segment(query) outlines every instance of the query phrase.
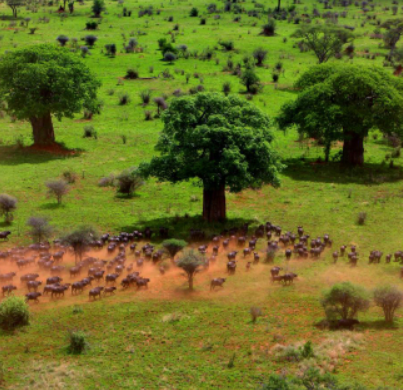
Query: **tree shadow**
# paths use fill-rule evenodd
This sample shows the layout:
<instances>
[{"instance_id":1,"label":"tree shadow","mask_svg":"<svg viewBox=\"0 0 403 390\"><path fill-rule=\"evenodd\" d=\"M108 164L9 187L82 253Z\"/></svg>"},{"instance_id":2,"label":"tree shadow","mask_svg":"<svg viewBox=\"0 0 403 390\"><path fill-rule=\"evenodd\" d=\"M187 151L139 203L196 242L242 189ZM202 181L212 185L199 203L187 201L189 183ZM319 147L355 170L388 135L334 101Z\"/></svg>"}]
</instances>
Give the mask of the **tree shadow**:
<instances>
[{"instance_id":1,"label":"tree shadow","mask_svg":"<svg viewBox=\"0 0 403 390\"><path fill-rule=\"evenodd\" d=\"M381 164L367 163L360 167L347 167L339 163L332 162L326 163L319 163L314 160L310 160L305 158L291 158L283 161L287 167L283 172L284 175L296 181L305 181L325 183L333 183L346 184L351 183L369 185L380 185L384 183L391 183L403 180L403 170L400 168L389 168L389 166Z\"/></svg>"},{"instance_id":2,"label":"tree shadow","mask_svg":"<svg viewBox=\"0 0 403 390\"><path fill-rule=\"evenodd\" d=\"M40 209L47 210L54 210L62 208L65 208L65 205L63 204L53 203L53 202L51 203L47 203L40 206Z\"/></svg>"},{"instance_id":3,"label":"tree shadow","mask_svg":"<svg viewBox=\"0 0 403 390\"><path fill-rule=\"evenodd\" d=\"M9 145L5 146L0 146L0 165L7 166L11 166L23 164L35 164L46 163L55 160L64 160L72 158L79 157L84 150L80 149L69 150L61 147L56 151L54 152L50 150L33 148L32 146L28 147L20 148L14 145Z\"/></svg>"},{"instance_id":4,"label":"tree shadow","mask_svg":"<svg viewBox=\"0 0 403 390\"><path fill-rule=\"evenodd\" d=\"M189 241L190 237L190 230L195 229L202 230L205 234L207 240L227 229L238 228L247 223L253 222L249 219L237 218L231 218L221 223L209 223L203 220L201 216L167 216L167 217L151 219L143 219L134 225L124 226L120 227L120 230L126 232L132 232L135 230L143 230L147 227L151 228L154 232L152 239L153 242L163 241L165 238L159 237L159 228L164 227L168 228L168 238L180 238Z\"/></svg>"},{"instance_id":5,"label":"tree shadow","mask_svg":"<svg viewBox=\"0 0 403 390\"><path fill-rule=\"evenodd\" d=\"M387 321L381 320L375 320L377 321L365 322L360 322L359 327L358 325L357 329L364 330L370 329L377 330L398 330L399 328L398 324L396 322L390 323L385 322Z\"/></svg>"}]
</instances>

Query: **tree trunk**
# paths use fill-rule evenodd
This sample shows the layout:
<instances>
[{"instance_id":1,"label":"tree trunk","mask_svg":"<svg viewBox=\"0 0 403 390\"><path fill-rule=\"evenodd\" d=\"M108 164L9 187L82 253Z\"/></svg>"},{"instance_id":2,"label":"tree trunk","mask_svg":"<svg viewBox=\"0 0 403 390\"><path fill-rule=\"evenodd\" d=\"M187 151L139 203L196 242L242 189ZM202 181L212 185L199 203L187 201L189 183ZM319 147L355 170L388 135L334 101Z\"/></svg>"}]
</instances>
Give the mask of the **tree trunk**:
<instances>
[{"instance_id":1,"label":"tree trunk","mask_svg":"<svg viewBox=\"0 0 403 390\"><path fill-rule=\"evenodd\" d=\"M280 12L281 4L281 0L278 0L278 6L277 11Z\"/></svg>"},{"instance_id":2,"label":"tree trunk","mask_svg":"<svg viewBox=\"0 0 403 390\"><path fill-rule=\"evenodd\" d=\"M51 145L55 143L55 138L51 115L49 112L41 117L31 117L30 120L33 130L34 144L42 146L45 145Z\"/></svg>"},{"instance_id":3,"label":"tree trunk","mask_svg":"<svg viewBox=\"0 0 403 390\"><path fill-rule=\"evenodd\" d=\"M226 207L225 190L225 186L223 183L219 188L214 190L206 189L203 190L203 219L209 222L224 221L226 218Z\"/></svg>"},{"instance_id":4,"label":"tree trunk","mask_svg":"<svg viewBox=\"0 0 403 390\"><path fill-rule=\"evenodd\" d=\"M193 275L189 275L188 283L189 287L189 290L193 290L193 282L194 278Z\"/></svg>"},{"instance_id":5,"label":"tree trunk","mask_svg":"<svg viewBox=\"0 0 403 390\"><path fill-rule=\"evenodd\" d=\"M358 165L363 165L364 161L364 137L354 132L344 131L344 141L343 148L342 163L344 164L353 166Z\"/></svg>"}]
</instances>

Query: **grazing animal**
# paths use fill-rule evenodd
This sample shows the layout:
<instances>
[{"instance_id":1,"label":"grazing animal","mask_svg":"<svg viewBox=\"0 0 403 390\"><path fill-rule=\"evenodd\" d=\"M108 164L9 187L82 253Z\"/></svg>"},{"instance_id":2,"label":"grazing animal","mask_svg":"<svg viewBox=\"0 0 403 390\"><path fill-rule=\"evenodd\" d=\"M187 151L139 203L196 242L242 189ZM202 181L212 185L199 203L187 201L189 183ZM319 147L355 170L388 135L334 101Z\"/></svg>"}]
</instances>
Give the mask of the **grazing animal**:
<instances>
[{"instance_id":1,"label":"grazing animal","mask_svg":"<svg viewBox=\"0 0 403 390\"><path fill-rule=\"evenodd\" d=\"M150 279L146 278L137 278L136 277L135 282L137 286L137 289L139 289L143 287L146 289L148 289L148 284L150 281Z\"/></svg>"},{"instance_id":2,"label":"grazing animal","mask_svg":"<svg viewBox=\"0 0 403 390\"><path fill-rule=\"evenodd\" d=\"M231 275L235 274L236 268L236 261L234 260L227 262L227 271L229 275Z\"/></svg>"},{"instance_id":3,"label":"grazing animal","mask_svg":"<svg viewBox=\"0 0 403 390\"><path fill-rule=\"evenodd\" d=\"M8 236L12 233L9 231L3 231L1 232L0 233L0 239L3 239L4 241L8 241Z\"/></svg>"},{"instance_id":4,"label":"grazing animal","mask_svg":"<svg viewBox=\"0 0 403 390\"><path fill-rule=\"evenodd\" d=\"M31 301L39 302L38 298L43 295L39 292L31 292L25 295L27 302L33 300Z\"/></svg>"},{"instance_id":5,"label":"grazing animal","mask_svg":"<svg viewBox=\"0 0 403 390\"><path fill-rule=\"evenodd\" d=\"M63 279L61 277L57 276L55 276L47 278L46 283L48 285L56 284L61 282Z\"/></svg>"},{"instance_id":6,"label":"grazing animal","mask_svg":"<svg viewBox=\"0 0 403 390\"><path fill-rule=\"evenodd\" d=\"M42 283L41 281L28 281L27 284L28 291L37 291L38 287L43 284Z\"/></svg>"},{"instance_id":7,"label":"grazing animal","mask_svg":"<svg viewBox=\"0 0 403 390\"><path fill-rule=\"evenodd\" d=\"M94 301L97 297L101 298L101 294L104 289L104 287L95 287L89 291L89 299L93 298Z\"/></svg>"},{"instance_id":8,"label":"grazing animal","mask_svg":"<svg viewBox=\"0 0 403 390\"><path fill-rule=\"evenodd\" d=\"M14 272L9 272L11 273L1 274L0 275L0 282L3 282L12 281L13 279L16 275Z\"/></svg>"},{"instance_id":9,"label":"grazing animal","mask_svg":"<svg viewBox=\"0 0 403 390\"><path fill-rule=\"evenodd\" d=\"M284 284L285 285L289 285L293 283L293 281L298 275L294 273L287 273L282 276L283 279L282 280Z\"/></svg>"},{"instance_id":10,"label":"grazing animal","mask_svg":"<svg viewBox=\"0 0 403 390\"><path fill-rule=\"evenodd\" d=\"M273 267L270 271L272 278L273 282L274 281L274 277L279 275L279 273L282 268L281 268L277 266L275 267Z\"/></svg>"},{"instance_id":11,"label":"grazing animal","mask_svg":"<svg viewBox=\"0 0 403 390\"><path fill-rule=\"evenodd\" d=\"M226 280L226 278L213 278L210 284L210 290L214 290L217 287L223 287L223 285Z\"/></svg>"},{"instance_id":12,"label":"grazing animal","mask_svg":"<svg viewBox=\"0 0 403 390\"><path fill-rule=\"evenodd\" d=\"M17 287L11 284L10 285L6 285L2 287L3 296L7 295L5 294L9 295L12 291L17 289Z\"/></svg>"},{"instance_id":13,"label":"grazing animal","mask_svg":"<svg viewBox=\"0 0 403 390\"><path fill-rule=\"evenodd\" d=\"M105 287L104 291L104 295L110 294L110 295L114 294L117 288L113 286L109 287Z\"/></svg>"}]
</instances>

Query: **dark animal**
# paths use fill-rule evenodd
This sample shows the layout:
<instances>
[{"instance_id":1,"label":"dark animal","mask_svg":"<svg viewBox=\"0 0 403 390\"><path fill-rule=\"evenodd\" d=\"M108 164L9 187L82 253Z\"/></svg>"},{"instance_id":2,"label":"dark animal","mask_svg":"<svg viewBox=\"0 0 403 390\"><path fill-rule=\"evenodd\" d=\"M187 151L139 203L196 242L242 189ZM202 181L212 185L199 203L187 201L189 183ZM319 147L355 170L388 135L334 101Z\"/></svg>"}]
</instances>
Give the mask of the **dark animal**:
<instances>
[{"instance_id":1,"label":"dark animal","mask_svg":"<svg viewBox=\"0 0 403 390\"><path fill-rule=\"evenodd\" d=\"M11 273L1 274L0 275L0 282L12 281L16 274L13 272L9 272Z\"/></svg>"},{"instance_id":2,"label":"dark animal","mask_svg":"<svg viewBox=\"0 0 403 390\"><path fill-rule=\"evenodd\" d=\"M38 287L43 284L42 283L41 281L28 281L27 284L28 291L37 291Z\"/></svg>"},{"instance_id":3,"label":"dark animal","mask_svg":"<svg viewBox=\"0 0 403 390\"><path fill-rule=\"evenodd\" d=\"M12 291L17 289L17 287L11 284L9 285L3 286L2 288L3 296L7 295L5 294L9 295Z\"/></svg>"},{"instance_id":4,"label":"dark animal","mask_svg":"<svg viewBox=\"0 0 403 390\"><path fill-rule=\"evenodd\" d=\"M235 274L236 268L236 261L234 260L227 262L227 271L229 275L231 275Z\"/></svg>"},{"instance_id":5,"label":"dark animal","mask_svg":"<svg viewBox=\"0 0 403 390\"><path fill-rule=\"evenodd\" d=\"M215 278L211 281L210 286L210 290L213 290L217 287L223 287L223 285L226 280L226 278Z\"/></svg>"},{"instance_id":6,"label":"dark animal","mask_svg":"<svg viewBox=\"0 0 403 390\"><path fill-rule=\"evenodd\" d=\"M101 298L101 294L104 289L104 287L95 287L89 291L89 299L93 298L94 301L97 297Z\"/></svg>"},{"instance_id":7,"label":"dark animal","mask_svg":"<svg viewBox=\"0 0 403 390\"><path fill-rule=\"evenodd\" d=\"M337 323L337 328L350 329L351 331L354 327L354 326L359 324L360 322L356 319L340 319Z\"/></svg>"},{"instance_id":8,"label":"dark animal","mask_svg":"<svg viewBox=\"0 0 403 390\"><path fill-rule=\"evenodd\" d=\"M43 295L39 292L31 292L25 295L27 301L31 301L32 300L36 302L39 302L38 298Z\"/></svg>"},{"instance_id":9,"label":"dark animal","mask_svg":"<svg viewBox=\"0 0 403 390\"><path fill-rule=\"evenodd\" d=\"M8 241L8 236L12 233L9 231L3 231L1 232L0 233L0 239L3 239L4 241Z\"/></svg>"},{"instance_id":10,"label":"dark animal","mask_svg":"<svg viewBox=\"0 0 403 390\"><path fill-rule=\"evenodd\" d=\"M55 283L60 283L63 279L61 277L57 276L52 276L54 277L47 278L46 283L48 285L57 284Z\"/></svg>"},{"instance_id":11,"label":"dark animal","mask_svg":"<svg viewBox=\"0 0 403 390\"><path fill-rule=\"evenodd\" d=\"M119 277L119 274L118 274L112 273L114 274L107 274L105 278L106 284L111 283L115 283L117 278Z\"/></svg>"},{"instance_id":12,"label":"dark animal","mask_svg":"<svg viewBox=\"0 0 403 390\"><path fill-rule=\"evenodd\" d=\"M116 287L112 286L113 287L105 287L104 291L104 295L110 294L114 294L116 290Z\"/></svg>"},{"instance_id":13,"label":"dark animal","mask_svg":"<svg viewBox=\"0 0 403 390\"><path fill-rule=\"evenodd\" d=\"M274 277L279 275L279 273L282 268L275 266L277 267L273 267L270 271L272 278L273 282L274 281Z\"/></svg>"},{"instance_id":14,"label":"dark animal","mask_svg":"<svg viewBox=\"0 0 403 390\"><path fill-rule=\"evenodd\" d=\"M137 289L139 289L143 287L146 289L148 289L148 284L150 280L151 279L145 278L136 278L135 282L137 286Z\"/></svg>"}]
</instances>

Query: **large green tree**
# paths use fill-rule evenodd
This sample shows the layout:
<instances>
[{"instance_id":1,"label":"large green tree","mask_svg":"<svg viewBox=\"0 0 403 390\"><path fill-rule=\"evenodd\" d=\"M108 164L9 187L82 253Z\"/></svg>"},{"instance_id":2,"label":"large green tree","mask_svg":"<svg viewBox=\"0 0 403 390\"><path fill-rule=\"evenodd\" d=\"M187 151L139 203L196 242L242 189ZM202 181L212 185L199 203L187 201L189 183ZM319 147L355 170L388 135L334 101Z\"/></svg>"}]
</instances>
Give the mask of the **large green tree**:
<instances>
[{"instance_id":1,"label":"large green tree","mask_svg":"<svg viewBox=\"0 0 403 390\"><path fill-rule=\"evenodd\" d=\"M270 123L269 118L256 107L244 100L233 96L228 97L215 93L201 93L196 95L175 99L164 113L162 119L165 124L155 149L161 154L147 163L143 163L141 169L146 176L154 176L161 181L169 181L175 183L192 179L196 179L203 188L203 218L209 222L224 220L226 216L226 205L225 192L227 188L233 192L238 192L248 187L256 187L266 183L279 185L278 173L282 166L276 154L270 146L273 136L269 129Z\"/></svg>"},{"instance_id":2,"label":"large green tree","mask_svg":"<svg viewBox=\"0 0 403 390\"><path fill-rule=\"evenodd\" d=\"M96 94L100 84L85 64L67 49L48 44L44 44L30 47L5 54L0 63L0 96L7 104L7 109L10 114L21 120L29 120L32 126L35 145L49 145L55 142L54 130L52 120L52 115L60 120L64 117L72 118L74 114L85 108L96 111L98 105Z\"/></svg>"},{"instance_id":3,"label":"large green tree","mask_svg":"<svg viewBox=\"0 0 403 390\"><path fill-rule=\"evenodd\" d=\"M403 19L389 19L382 24L382 27L386 29L386 31L383 35L383 39L385 47L389 49L390 51L388 56L389 60L392 60L394 56L397 44L400 39L403 32Z\"/></svg>"},{"instance_id":4,"label":"large green tree","mask_svg":"<svg viewBox=\"0 0 403 390\"><path fill-rule=\"evenodd\" d=\"M342 162L348 165L362 165L364 161L364 139L372 128L376 128L385 133L401 133L403 122L403 81L388 74L382 68L342 64L322 64L313 67L303 74L295 84L298 94L296 99L285 104L282 108L277 120L281 130L295 125L299 133L310 137L319 138L324 137L326 145L335 140L343 141L343 147Z\"/></svg>"},{"instance_id":5,"label":"large green tree","mask_svg":"<svg viewBox=\"0 0 403 390\"><path fill-rule=\"evenodd\" d=\"M341 53L343 45L353 40L354 36L351 32L341 27L334 25L304 25L293 34L293 37L301 38L306 46L315 53L319 63L327 62L332 57L336 54Z\"/></svg>"}]
</instances>

